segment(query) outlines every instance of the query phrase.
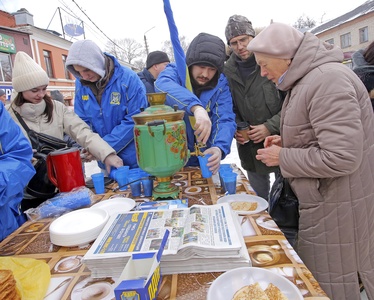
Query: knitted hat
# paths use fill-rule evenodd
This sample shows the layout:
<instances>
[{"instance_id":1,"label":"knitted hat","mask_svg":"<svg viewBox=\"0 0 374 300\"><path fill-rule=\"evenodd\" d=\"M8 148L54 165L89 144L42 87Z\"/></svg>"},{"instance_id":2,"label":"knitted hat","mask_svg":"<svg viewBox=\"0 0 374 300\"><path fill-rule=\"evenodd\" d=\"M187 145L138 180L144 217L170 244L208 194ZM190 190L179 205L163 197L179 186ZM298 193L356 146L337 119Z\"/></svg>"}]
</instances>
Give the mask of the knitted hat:
<instances>
[{"instance_id":1,"label":"knitted hat","mask_svg":"<svg viewBox=\"0 0 374 300\"><path fill-rule=\"evenodd\" d=\"M0 89L0 96L1 96L5 95L5 91L2 89Z\"/></svg>"},{"instance_id":2,"label":"knitted hat","mask_svg":"<svg viewBox=\"0 0 374 300\"><path fill-rule=\"evenodd\" d=\"M148 54L146 62L146 69L148 69L152 67L153 65L165 62L170 62L168 55L164 52L160 51L153 51Z\"/></svg>"},{"instance_id":3,"label":"knitted hat","mask_svg":"<svg viewBox=\"0 0 374 300\"><path fill-rule=\"evenodd\" d=\"M223 73L224 64L226 57L226 51L224 42L218 37L207 33L200 33L193 39L189 46L187 50L186 57L186 62L188 67L195 65L200 65L209 66L213 67L217 69L219 73Z\"/></svg>"},{"instance_id":4,"label":"knitted hat","mask_svg":"<svg viewBox=\"0 0 374 300\"><path fill-rule=\"evenodd\" d=\"M24 52L20 51L15 55L14 65L12 73L12 83L13 87L16 92L21 92L26 91L40 86L49 85L49 78L46 72L27 54Z\"/></svg>"},{"instance_id":5,"label":"knitted hat","mask_svg":"<svg viewBox=\"0 0 374 300\"><path fill-rule=\"evenodd\" d=\"M104 54L100 48L93 41L89 40L78 40L72 44L69 50L68 55L66 62L66 68L77 78L82 78L80 74L74 69L73 65L78 65L88 69L94 72L103 78L105 75L105 58Z\"/></svg>"},{"instance_id":6,"label":"knitted hat","mask_svg":"<svg viewBox=\"0 0 374 300\"><path fill-rule=\"evenodd\" d=\"M294 57L305 35L293 27L287 24L279 23L274 22L261 31L253 40L248 43L247 49L252 52L256 53L256 52L260 53L276 58L286 59L290 59Z\"/></svg>"},{"instance_id":7,"label":"knitted hat","mask_svg":"<svg viewBox=\"0 0 374 300\"><path fill-rule=\"evenodd\" d=\"M228 45L232 38L242 35L248 35L254 37L256 35L251 23L246 17L239 15L234 15L229 18L229 19L226 26L225 33Z\"/></svg>"}]
</instances>

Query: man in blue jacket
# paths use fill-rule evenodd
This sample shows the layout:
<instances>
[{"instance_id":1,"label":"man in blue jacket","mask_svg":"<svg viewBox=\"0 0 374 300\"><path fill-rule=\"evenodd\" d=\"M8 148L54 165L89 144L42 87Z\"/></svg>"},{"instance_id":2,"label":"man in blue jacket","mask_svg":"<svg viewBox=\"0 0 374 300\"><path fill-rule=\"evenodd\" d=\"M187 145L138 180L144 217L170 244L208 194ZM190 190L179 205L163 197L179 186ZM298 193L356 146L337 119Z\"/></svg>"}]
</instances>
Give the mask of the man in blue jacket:
<instances>
[{"instance_id":1,"label":"man in blue jacket","mask_svg":"<svg viewBox=\"0 0 374 300\"><path fill-rule=\"evenodd\" d=\"M13 120L0 102L0 118L1 122L0 129L0 213L0 242L14 231L26 221L25 215L21 213L20 204L23 197L23 192L25 187L36 172L31 162L33 154L31 146L29 142L22 132L20 128Z\"/></svg>"},{"instance_id":2,"label":"man in blue jacket","mask_svg":"<svg viewBox=\"0 0 374 300\"><path fill-rule=\"evenodd\" d=\"M186 125L188 144L189 151L194 151L194 143L199 142L206 143L207 148L204 152L204 154L210 153L212 155L209 159L208 166L214 175L219 169L221 159L224 159L226 155L230 153L231 144L236 130L235 115L233 111L232 99L227 80L224 74L222 73L226 57L225 46L224 42L216 36L205 33L201 33L193 39L186 54L186 62L193 92L184 87L175 64L169 64L156 80L155 85L155 90L161 92L167 92L166 104L171 106L178 105L178 109L186 111L184 118ZM187 165L198 166L198 160L194 155L188 161ZM191 117L195 117L195 124L191 124Z\"/></svg>"},{"instance_id":3,"label":"man in blue jacket","mask_svg":"<svg viewBox=\"0 0 374 300\"><path fill-rule=\"evenodd\" d=\"M76 78L74 109L77 114L116 151L118 156L122 159L124 164L133 168L137 167L136 152L135 148L133 131L134 127L133 115L140 113L140 108L146 108L148 104L145 93L145 87L135 72L128 68L121 65L115 57L107 53L103 53L99 47L92 41L88 40L80 40L73 43L70 48L66 62L66 67ZM100 167L105 170L105 167L99 163Z\"/></svg>"}]
</instances>

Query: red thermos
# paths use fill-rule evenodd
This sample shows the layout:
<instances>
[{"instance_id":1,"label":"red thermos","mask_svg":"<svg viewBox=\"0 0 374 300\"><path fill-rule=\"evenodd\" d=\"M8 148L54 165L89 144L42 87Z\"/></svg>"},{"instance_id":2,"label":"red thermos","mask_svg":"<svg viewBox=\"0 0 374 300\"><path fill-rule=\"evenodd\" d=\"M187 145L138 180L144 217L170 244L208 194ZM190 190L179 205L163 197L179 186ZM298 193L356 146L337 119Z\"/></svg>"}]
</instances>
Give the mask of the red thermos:
<instances>
[{"instance_id":1,"label":"red thermos","mask_svg":"<svg viewBox=\"0 0 374 300\"><path fill-rule=\"evenodd\" d=\"M58 188L60 192L70 192L74 188L82 186L85 186L85 183L82 166L82 162L80 156L80 151L76 148L71 148L67 149L63 149L54 151L48 154L47 159L47 168L48 176L51 182Z\"/></svg>"}]
</instances>

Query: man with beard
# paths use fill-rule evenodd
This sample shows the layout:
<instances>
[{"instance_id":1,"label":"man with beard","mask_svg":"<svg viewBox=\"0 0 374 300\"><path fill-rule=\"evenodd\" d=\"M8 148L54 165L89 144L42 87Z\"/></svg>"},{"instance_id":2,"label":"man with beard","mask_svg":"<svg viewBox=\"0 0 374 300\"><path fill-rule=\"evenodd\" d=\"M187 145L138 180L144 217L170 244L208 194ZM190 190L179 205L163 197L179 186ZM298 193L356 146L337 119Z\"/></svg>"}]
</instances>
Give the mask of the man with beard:
<instances>
[{"instance_id":1,"label":"man with beard","mask_svg":"<svg viewBox=\"0 0 374 300\"><path fill-rule=\"evenodd\" d=\"M266 137L275 134L279 134L280 120L280 111L282 105L280 95L274 83L266 78L261 76L259 67L256 63L253 53L247 50L247 46L255 36L255 32L250 21L246 17L239 15L234 15L229 18L225 31L227 42L232 51L231 55L224 67L224 73L228 79L233 100L234 110L236 117L236 122L246 122L250 125L248 131L249 142L245 142L242 135L237 131L235 135L239 155L243 169L247 170L247 175L250 183L257 195L267 200L270 189L270 173L274 172L278 172L278 167L268 167L260 161L256 160L257 150L263 148L263 143Z\"/></svg>"},{"instance_id":2,"label":"man with beard","mask_svg":"<svg viewBox=\"0 0 374 300\"><path fill-rule=\"evenodd\" d=\"M193 152L195 143L202 143L206 145L206 149L202 148L205 154L211 154L207 165L214 174L218 171L221 159L224 159L226 155L230 153L231 145L236 128L235 119L232 106L232 99L227 80L224 74L222 73L226 57L225 46L224 42L218 37L207 33L200 33L194 38L189 47L186 54L186 64L188 68L188 73L191 83L191 90L185 87L177 68L176 64L169 64L156 80L155 85L156 92L167 92L166 104L172 106L177 105L179 109L185 111L184 119L186 125L188 144L188 149ZM192 156L186 165L198 166L198 157Z\"/></svg>"}]
</instances>

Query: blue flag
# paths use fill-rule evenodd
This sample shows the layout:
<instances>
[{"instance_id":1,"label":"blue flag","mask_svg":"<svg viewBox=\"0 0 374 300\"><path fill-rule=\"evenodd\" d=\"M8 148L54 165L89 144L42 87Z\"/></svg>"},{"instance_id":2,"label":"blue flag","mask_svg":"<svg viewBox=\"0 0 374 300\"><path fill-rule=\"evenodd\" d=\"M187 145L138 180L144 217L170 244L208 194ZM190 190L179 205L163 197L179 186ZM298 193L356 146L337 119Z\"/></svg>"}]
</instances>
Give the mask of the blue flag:
<instances>
[{"instance_id":1,"label":"blue flag","mask_svg":"<svg viewBox=\"0 0 374 300\"><path fill-rule=\"evenodd\" d=\"M180 43L178 31L177 27L175 23L172 10L170 4L169 0L164 0L164 11L167 18L169 29L171 42L173 47L175 62L177 67L178 73L184 85L188 90L192 91L192 88L190 80L185 56L184 51Z\"/></svg>"}]
</instances>

